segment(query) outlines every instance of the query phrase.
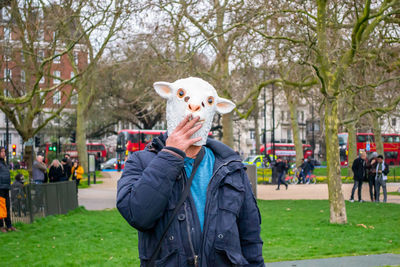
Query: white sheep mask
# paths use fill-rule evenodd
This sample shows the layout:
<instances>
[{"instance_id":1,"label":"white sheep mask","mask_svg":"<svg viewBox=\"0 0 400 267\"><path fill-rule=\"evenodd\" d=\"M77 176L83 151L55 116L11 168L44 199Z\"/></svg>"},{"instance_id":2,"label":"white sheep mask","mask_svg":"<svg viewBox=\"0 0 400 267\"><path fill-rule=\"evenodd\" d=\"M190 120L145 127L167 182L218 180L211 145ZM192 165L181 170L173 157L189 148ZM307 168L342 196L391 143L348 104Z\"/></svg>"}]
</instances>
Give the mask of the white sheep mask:
<instances>
[{"instance_id":1,"label":"white sheep mask","mask_svg":"<svg viewBox=\"0 0 400 267\"><path fill-rule=\"evenodd\" d=\"M199 78L193 77L183 79L180 79L172 83L166 82L155 82L153 86L158 94L167 100L166 110L167 130L171 134L178 125L187 115L192 114L194 119L197 115L201 118L198 120L204 124L191 138L201 137L203 139L193 145L198 146L205 145L212 124L214 113L225 114L231 112L235 107L234 103L226 99L219 97L214 87L207 82Z\"/></svg>"}]
</instances>

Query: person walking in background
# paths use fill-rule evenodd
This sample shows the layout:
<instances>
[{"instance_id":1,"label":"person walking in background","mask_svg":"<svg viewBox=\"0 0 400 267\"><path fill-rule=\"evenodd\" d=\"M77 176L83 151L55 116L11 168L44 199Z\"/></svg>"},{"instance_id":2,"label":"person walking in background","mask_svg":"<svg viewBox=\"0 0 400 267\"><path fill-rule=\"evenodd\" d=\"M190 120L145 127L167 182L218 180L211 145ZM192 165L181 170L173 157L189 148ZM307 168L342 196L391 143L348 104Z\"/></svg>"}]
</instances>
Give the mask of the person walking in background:
<instances>
[{"instance_id":1,"label":"person walking in background","mask_svg":"<svg viewBox=\"0 0 400 267\"><path fill-rule=\"evenodd\" d=\"M378 202L380 201L380 187L382 186L384 197L384 202L387 202L387 189L386 187L387 175L389 172L389 168L388 164L385 164L382 155L379 155L377 158L376 175L375 182L376 196L375 201Z\"/></svg>"},{"instance_id":2,"label":"person walking in background","mask_svg":"<svg viewBox=\"0 0 400 267\"><path fill-rule=\"evenodd\" d=\"M62 181L68 181L71 176L71 167L69 166L67 158L63 158L65 159L62 159L61 163L63 168L64 174L61 180Z\"/></svg>"},{"instance_id":3,"label":"person walking in background","mask_svg":"<svg viewBox=\"0 0 400 267\"><path fill-rule=\"evenodd\" d=\"M6 228L3 228L4 224L2 219L0 219L0 231L4 233L8 231L16 231L16 228L12 226L11 220L10 207L10 192L11 184L10 171L9 167L6 162L6 152L4 147L0 147L0 197L4 198L5 200L6 208L7 212L7 216L4 220L5 222Z\"/></svg>"},{"instance_id":4,"label":"person walking in background","mask_svg":"<svg viewBox=\"0 0 400 267\"><path fill-rule=\"evenodd\" d=\"M80 165L78 160L76 161L75 161L73 166L72 169L72 180L75 180L76 182L77 191L79 186L79 185L84 173L84 170L82 166Z\"/></svg>"},{"instance_id":5,"label":"person walking in background","mask_svg":"<svg viewBox=\"0 0 400 267\"><path fill-rule=\"evenodd\" d=\"M371 159L367 161L368 178L369 188L370 197L372 202L376 201L375 200L376 193L375 182L376 173L377 159L378 153L373 151Z\"/></svg>"},{"instance_id":6,"label":"person walking in background","mask_svg":"<svg viewBox=\"0 0 400 267\"><path fill-rule=\"evenodd\" d=\"M47 174L47 168L45 164L43 162L43 156L41 155L37 155L36 159L33 164L32 169L33 182L36 184L41 184L47 182L46 180Z\"/></svg>"},{"instance_id":7,"label":"person walking in background","mask_svg":"<svg viewBox=\"0 0 400 267\"><path fill-rule=\"evenodd\" d=\"M285 180L285 176L288 169L289 169L288 166L287 162L283 160L280 158L278 158L277 161L276 165L276 169L278 174L278 186L276 189L276 190L280 190L280 185L281 183L285 185L287 191L288 188L288 185Z\"/></svg>"},{"instance_id":8,"label":"person walking in background","mask_svg":"<svg viewBox=\"0 0 400 267\"><path fill-rule=\"evenodd\" d=\"M63 180L65 176L64 172L63 167L57 159L54 159L50 167L49 172L49 179L51 183L58 182L62 181Z\"/></svg>"},{"instance_id":9,"label":"person walking in background","mask_svg":"<svg viewBox=\"0 0 400 267\"><path fill-rule=\"evenodd\" d=\"M361 152L359 156L354 161L352 167L353 172L354 176L354 184L352 190L350 201L354 203L354 194L356 189L358 188L358 198L359 202L363 202L361 195L362 189L362 184L364 179L366 175L366 154L365 152Z\"/></svg>"}]
</instances>

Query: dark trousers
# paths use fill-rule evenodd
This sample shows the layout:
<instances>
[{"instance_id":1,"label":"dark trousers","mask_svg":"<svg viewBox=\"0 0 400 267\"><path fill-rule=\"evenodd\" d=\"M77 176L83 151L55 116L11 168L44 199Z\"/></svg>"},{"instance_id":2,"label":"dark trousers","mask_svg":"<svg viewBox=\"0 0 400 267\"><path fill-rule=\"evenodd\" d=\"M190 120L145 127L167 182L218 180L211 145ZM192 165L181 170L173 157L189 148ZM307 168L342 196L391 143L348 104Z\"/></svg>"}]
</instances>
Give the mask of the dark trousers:
<instances>
[{"instance_id":1,"label":"dark trousers","mask_svg":"<svg viewBox=\"0 0 400 267\"><path fill-rule=\"evenodd\" d=\"M379 203L380 193L380 186L382 186L384 196L384 200L382 201L386 202L387 200L387 195L386 180L383 180L382 177L379 178L375 180L376 198L375 198Z\"/></svg>"},{"instance_id":2,"label":"dark trousers","mask_svg":"<svg viewBox=\"0 0 400 267\"><path fill-rule=\"evenodd\" d=\"M286 183L284 177L285 179L285 172L281 172L283 173L278 173L278 190L280 187L281 182L283 184L287 187L288 185Z\"/></svg>"},{"instance_id":3,"label":"dark trousers","mask_svg":"<svg viewBox=\"0 0 400 267\"><path fill-rule=\"evenodd\" d=\"M7 228L11 228L12 226L11 221L10 204L10 199L9 190L7 189L0 189L0 197L1 197L5 198L7 213L7 218L4 219L5 223ZM2 227L4 226L3 221L3 219L0 219L0 227Z\"/></svg>"},{"instance_id":4,"label":"dark trousers","mask_svg":"<svg viewBox=\"0 0 400 267\"><path fill-rule=\"evenodd\" d=\"M354 194L356 189L358 188L358 200L359 200L363 199L361 198L362 186L363 181L362 180L358 181L360 180L354 180L354 184L352 190L351 197L352 201L354 198Z\"/></svg>"},{"instance_id":5,"label":"dark trousers","mask_svg":"<svg viewBox=\"0 0 400 267\"><path fill-rule=\"evenodd\" d=\"M374 176L370 176L369 179L369 190L371 201L374 201L375 199L376 192L375 183L375 174L372 175Z\"/></svg>"}]
</instances>

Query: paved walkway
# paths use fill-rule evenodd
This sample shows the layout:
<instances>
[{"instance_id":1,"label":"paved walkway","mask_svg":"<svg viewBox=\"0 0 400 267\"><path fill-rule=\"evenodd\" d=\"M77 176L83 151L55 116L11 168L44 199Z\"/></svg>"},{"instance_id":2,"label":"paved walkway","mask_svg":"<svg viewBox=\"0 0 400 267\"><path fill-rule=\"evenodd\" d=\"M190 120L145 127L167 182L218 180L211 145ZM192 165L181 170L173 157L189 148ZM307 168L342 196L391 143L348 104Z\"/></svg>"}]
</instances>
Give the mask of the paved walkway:
<instances>
[{"instance_id":1,"label":"paved walkway","mask_svg":"<svg viewBox=\"0 0 400 267\"><path fill-rule=\"evenodd\" d=\"M281 190L274 190L278 187L275 185L270 185L258 185L257 190L257 198L265 200L293 199L328 199L328 188L327 184L305 184L289 185L288 190L285 189L285 186L281 186ZM349 200L351 195L353 184L343 184L342 187L345 200ZM368 183L363 183L362 190L362 199L366 201L370 201L369 191L369 187ZM387 192L396 192L400 186L400 183L387 183ZM400 204L400 195L388 195L388 202L392 203L396 203ZM383 194L381 190L380 200L383 201ZM356 189L355 199L358 200L357 190Z\"/></svg>"},{"instance_id":2,"label":"paved walkway","mask_svg":"<svg viewBox=\"0 0 400 267\"><path fill-rule=\"evenodd\" d=\"M103 172L102 184L91 184L90 188L83 189L79 189L78 196L78 201L80 206L84 206L88 210L101 210L110 208L116 208L116 203L117 181L119 180L121 173L115 172Z\"/></svg>"},{"instance_id":3,"label":"paved walkway","mask_svg":"<svg viewBox=\"0 0 400 267\"><path fill-rule=\"evenodd\" d=\"M352 256L346 257L342 257L321 259L305 260L293 261L289 261L270 263L265 264L266 267L321 267L319 266L328 267L360 267L387 266L400 265L400 254L382 254L378 255Z\"/></svg>"},{"instance_id":4,"label":"paved walkway","mask_svg":"<svg viewBox=\"0 0 400 267\"><path fill-rule=\"evenodd\" d=\"M79 189L78 197L79 201L79 205L85 206L86 209L91 210L100 210L108 208L115 208L116 200L116 194L117 182L121 175L119 172L103 172L102 184L92 184L90 188L84 189ZM283 185L279 191L276 190L276 185L266 185L258 185L258 198L266 200L293 199L328 199L328 189L327 184L303 185L304 184L290 185L287 191ZM351 194L352 184L343 184L343 190L345 199L348 200ZM368 184L364 183L362 189L362 198L367 201L370 201ZM386 186L389 193L397 191L400 186L400 183L391 183ZM388 195L388 202L400 204L400 195ZM383 194L381 194L381 201L383 198ZM357 194L354 198L358 199Z\"/></svg>"}]
</instances>

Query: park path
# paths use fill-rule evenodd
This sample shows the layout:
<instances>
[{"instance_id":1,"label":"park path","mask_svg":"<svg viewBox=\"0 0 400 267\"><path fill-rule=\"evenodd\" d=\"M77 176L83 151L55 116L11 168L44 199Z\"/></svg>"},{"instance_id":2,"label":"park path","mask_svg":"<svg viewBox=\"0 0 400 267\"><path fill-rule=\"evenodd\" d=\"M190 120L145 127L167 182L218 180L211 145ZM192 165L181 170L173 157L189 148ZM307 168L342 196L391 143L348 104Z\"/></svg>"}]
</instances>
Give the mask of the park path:
<instances>
[{"instance_id":1,"label":"park path","mask_svg":"<svg viewBox=\"0 0 400 267\"><path fill-rule=\"evenodd\" d=\"M102 184L92 184L90 188L83 189L79 189L78 197L79 205L83 206L88 210L99 210L116 207L116 202L117 182L122 174L118 172L103 172ZM260 184L257 188L258 193L256 198L266 200L293 199L328 199L328 189L327 184L304 185L300 184L296 185L290 185L287 191L284 186L281 186L281 190L277 191L276 189L276 185L266 185ZM345 199L348 200L351 194L352 184L343 184L343 190ZM369 201L369 185L364 183L362 191L362 198L367 201ZM391 183L387 185L388 192L394 192L400 187L400 183ZM388 202L400 204L400 196L396 195L388 195ZM384 197L381 193L381 199ZM356 194L355 198L358 199Z\"/></svg>"},{"instance_id":2,"label":"park path","mask_svg":"<svg viewBox=\"0 0 400 267\"><path fill-rule=\"evenodd\" d=\"M288 261L269 263L264 264L267 267L321 267L319 266L328 267L357 267L390 266L396 265L397 267L400 263L400 254L381 254L377 255L351 256L344 257L340 257L320 259L301 260L295 261Z\"/></svg>"},{"instance_id":3,"label":"park path","mask_svg":"<svg viewBox=\"0 0 400 267\"><path fill-rule=\"evenodd\" d=\"M262 184L257 186L257 198L265 200L293 199L328 199L328 188L327 184L305 184L289 185L288 190L285 189L285 186L281 186L279 190L274 190L278 187L275 185L264 185ZM343 184L342 188L345 200L349 200L351 195L353 184ZM362 190L362 199L366 201L370 201L369 191L369 187L368 183L363 183ZM397 191L400 186L400 183L387 183L387 192L393 192ZM400 204L400 195L388 195L388 202ZM380 199L383 201L383 194L381 189ZM357 189L355 195L355 200L358 200Z\"/></svg>"},{"instance_id":4,"label":"park path","mask_svg":"<svg viewBox=\"0 0 400 267\"><path fill-rule=\"evenodd\" d=\"M121 175L121 172L102 172L104 178L101 178L102 184L91 184L90 188L79 189L78 196L78 202L80 206L84 206L88 210L99 210L116 208L116 203L117 183Z\"/></svg>"}]
</instances>

